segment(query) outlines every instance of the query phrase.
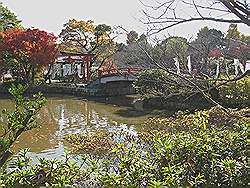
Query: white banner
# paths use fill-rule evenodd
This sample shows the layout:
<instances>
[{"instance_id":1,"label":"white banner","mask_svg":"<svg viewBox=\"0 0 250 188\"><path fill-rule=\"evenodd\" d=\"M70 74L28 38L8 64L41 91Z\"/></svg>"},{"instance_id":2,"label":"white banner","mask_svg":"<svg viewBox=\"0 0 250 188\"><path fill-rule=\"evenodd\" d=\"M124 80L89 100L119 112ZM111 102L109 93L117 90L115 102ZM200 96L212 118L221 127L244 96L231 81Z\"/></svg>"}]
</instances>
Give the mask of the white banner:
<instances>
[{"instance_id":1,"label":"white banner","mask_svg":"<svg viewBox=\"0 0 250 188\"><path fill-rule=\"evenodd\" d=\"M177 57L173 58L175 62L175 65L177 69L177 74L180 74L180 67L179 62Z\"/></svg>"},{"instance_id":2,"label":"white banner","mask_svg":"<svg viewBox=\"0 0 250 188\"><path fill-rule=\"evenodd\" d=\"M191 73L192 71L191 61L191 57L190 54L187 58L188 63L187 61L188 72Z\"/></svg>"}]
</instances>

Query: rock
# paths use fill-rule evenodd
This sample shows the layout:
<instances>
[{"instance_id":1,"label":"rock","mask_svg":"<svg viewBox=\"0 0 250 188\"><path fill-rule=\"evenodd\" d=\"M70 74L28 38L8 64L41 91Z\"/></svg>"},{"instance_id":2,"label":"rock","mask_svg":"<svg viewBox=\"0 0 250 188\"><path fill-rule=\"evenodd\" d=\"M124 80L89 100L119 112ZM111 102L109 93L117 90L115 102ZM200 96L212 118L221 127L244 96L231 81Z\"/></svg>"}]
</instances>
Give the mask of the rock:
<instances>
[{"instance_id":1,"label":"rock","mask_svg":"<svg viewBox=\"0 0 250 188\"><path fill-rule=\"evenodd\" d=\"M135 99L132 103L132 104L135 109L135 110L139 111L143 111L145 109L143 108L144 100L142 99Z\"/></svg>"}]
</instances>

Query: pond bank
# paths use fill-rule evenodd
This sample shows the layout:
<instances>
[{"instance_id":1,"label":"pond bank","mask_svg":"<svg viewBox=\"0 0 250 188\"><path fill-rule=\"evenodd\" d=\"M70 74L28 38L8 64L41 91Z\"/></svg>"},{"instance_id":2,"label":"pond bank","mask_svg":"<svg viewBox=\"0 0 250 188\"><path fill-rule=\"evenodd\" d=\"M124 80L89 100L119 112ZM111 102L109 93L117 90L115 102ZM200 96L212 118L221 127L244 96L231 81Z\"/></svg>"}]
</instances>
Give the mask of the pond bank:
<instances>
[{"instance_id":1,"label":"pond bank","mask_svg":"<svg viewBox=\"0 0 250 188\"><path fill-rule=\"evenodd\" d=\"M208 106L207 102L200 97L191 97L188 101L184 101L178 97L167 98L161 97L141 98L141 96L136 94L130 95L115 95L111 96L107 95L95 95L90 93L86 93L86 87L82 86L77 87L71 84L72 85L57 84L52 85L42 85L31 88L28 89L27 94L28 95L39 92L41 92L47 97L61 97L65 96L74 97L83 100L93 101L105 104L109 104L113 105L122 106L132 107L133 112L124 110L121 114L129 114L133 116L135 114L146 114L150 111L152 111L156 109L163 110L174 112L180 110L192 110L198 108L201 103L203 108ZM10 97L10 96L7 90L7 86L0 84L0 98L6 98Z\"/></svg>"},{"instance_id":2,"label":"pond bank","mask_svg":"<svg viewBox=\"0 0 250 188\"><path fill-rule=\"evenodd\" d=\"M96 85L90 84L89 85L85 84L63 83L42 84L37 86L31 87L27 90L27 93L32 93L41 92L45 94L66 94L75 96L90 97L101 97L120 96L127 95L136 93L135 90L132 85L133 82L130 82L121 81L117 82L113 82L102 84L94 84ZM8 95L8 91L9 84L0 84L0 95Z\"/></svg>"}]
</instances>

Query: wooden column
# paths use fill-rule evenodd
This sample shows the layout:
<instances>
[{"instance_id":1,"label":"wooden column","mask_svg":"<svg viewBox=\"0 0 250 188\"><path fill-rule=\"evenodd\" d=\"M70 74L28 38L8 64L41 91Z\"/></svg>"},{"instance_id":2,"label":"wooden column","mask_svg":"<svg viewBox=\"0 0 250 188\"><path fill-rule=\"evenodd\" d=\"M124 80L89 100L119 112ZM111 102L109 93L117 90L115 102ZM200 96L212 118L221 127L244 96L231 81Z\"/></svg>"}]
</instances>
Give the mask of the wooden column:
<instances>
[{"instance_id":1,"label":"wooden column","mask_svg":"<svg viewBox=\"0 0 250 188\"><path fill-rule=\"evenodd\" d=\"M89 65L90 67L90 62L88 60L85 65L86 65L87 75L87 76L86 80L89 81L90 79L90 69Z\"/></svg>"},{"instance_id":2,"label":"wooden column","mask_svg":"<svg viewBox=\"0 0 250 188\"><path fill-rule=\"evenodd\" d=\"M83 61L81 64L81 72L83 76L84 82L86 80L85 73L85 65Z\"/></svg>"}]
</instances>

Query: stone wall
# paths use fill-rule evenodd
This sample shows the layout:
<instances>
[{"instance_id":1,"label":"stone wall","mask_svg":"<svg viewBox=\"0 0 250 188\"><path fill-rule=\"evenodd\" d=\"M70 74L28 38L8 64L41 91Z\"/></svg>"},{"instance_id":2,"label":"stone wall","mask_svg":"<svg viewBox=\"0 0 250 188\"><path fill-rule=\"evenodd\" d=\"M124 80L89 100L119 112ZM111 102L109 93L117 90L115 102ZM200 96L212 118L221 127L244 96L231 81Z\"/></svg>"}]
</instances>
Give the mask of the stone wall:
<instances>
[{"instance_id":1,"label":"stone wall","mask_svg":"<svg viewBox=\"0 0 250 188\"><path fill-rule=\"evenodd\" d=\"M207 101L202 95L198 93L188 98L187 96L180 96L182 95L177 96L173 96L168 98L160 97L156 97L152 98L144 99L143 103L143 107L146 108L150 108L163 109L171 111L184 110L191 110L207 108L208 107L212 105L207 102Z\"/></svg>"},{"instance_id":2,"label":"stone wall","mask_svg":"<svg viewBox=\"0 0 250 188\"><path fill-rule=\"evenodd\" d=\"M95 97L117 96L132 94L135 94L135 90L132 85L133 82L127 81L118 81L116 82L109 82L105 84L98 84L93 87L90 87L82 85L77 85L69 83L58 83L47 85L42 85L31 88L26 92L28 93L34 93L41 92L45 94L59 94L74 95L78 96ZM9 87L2 85L0 85L0 94L4 95L8 95L8 91L7 88Z\"/></svg>"},{"instance_id":3,"label":"stone wall","mask_svg":"<svg viewBox=\"0 0 250 188\"><path fill-rule=\"evenodd\" d=\"M109 82L103 85L103 89L102 91L104 95L109 96L117 96L122 95L135 94L136 92L132 85L133 82L125 81L119 81L115 82Z\"/></svg>"}]
</instances>

